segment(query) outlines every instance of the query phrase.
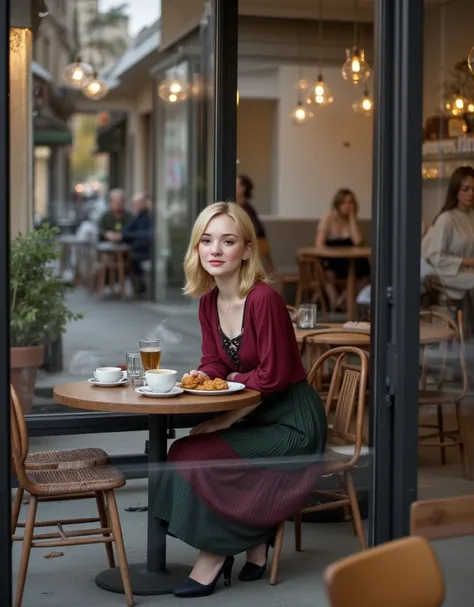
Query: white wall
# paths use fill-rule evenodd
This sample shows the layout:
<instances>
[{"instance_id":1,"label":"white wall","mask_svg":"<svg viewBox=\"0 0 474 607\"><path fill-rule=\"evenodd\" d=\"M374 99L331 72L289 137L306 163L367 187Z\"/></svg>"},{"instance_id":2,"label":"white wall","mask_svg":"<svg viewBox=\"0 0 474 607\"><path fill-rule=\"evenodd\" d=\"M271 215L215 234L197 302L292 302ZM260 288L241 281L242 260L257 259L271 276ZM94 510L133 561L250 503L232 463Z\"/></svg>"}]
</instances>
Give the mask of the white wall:
<instances>
[{"instance_id":1,"label":"white wall","mask_svg":"<svg viewBox=\"0 0 474 607\"><path fill-rule=\"evenodd\" d=\"M253 202L259 214L272 214L274 206L276 176L275 171L277 148L276 144L277 128L277 101L272 99L242 99L238 109L237 132L237 155L239 162L237 169L238 173L246 174L250 176L255 185Z\"/></svg>"},{"instance_id":2,"label":"white wall","mask_svg":"<svg viewBox=\"0 0 474 607\"><path fill-rule=\"evenodd\" d=\"M362 96L363 90L353 87L342 80L339 68L328 68L324 70L324 77L336 97L333 104L317 112L311 122L303 126L296 126L289 117L297 102L295 86L299 78L299 68L295 66L281 66L273 74L273 82L269 74L263 77L244 75L239 78L240 97L255 94L257 89L269 97L276 92L279 102L277 106L275 156L273 175L275 186L272 206L274 215L289 218L317 218L326 212L337 189L341 187L348 187L354 190L360 202L360 217L371 217L372 145L372 119L352 113L352 103ZM316 81L317 69L305 68L302 76ZM239 150L239 156L242 166L251 164L247 159L244 150ZM257 121L255 125L254 142L259 141Z\"/></svg>"}]
</instances>

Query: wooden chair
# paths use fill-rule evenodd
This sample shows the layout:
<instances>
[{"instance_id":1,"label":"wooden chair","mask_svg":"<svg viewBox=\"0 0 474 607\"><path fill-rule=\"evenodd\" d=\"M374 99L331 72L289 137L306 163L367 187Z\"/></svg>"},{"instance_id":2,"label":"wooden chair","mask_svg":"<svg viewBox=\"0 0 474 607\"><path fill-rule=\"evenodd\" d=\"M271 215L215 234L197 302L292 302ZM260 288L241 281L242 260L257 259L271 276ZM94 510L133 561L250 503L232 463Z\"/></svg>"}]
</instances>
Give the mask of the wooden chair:
<instances>
[{"instance_id":1,"label":"wooden chair","mask_svg":"<svg viewBox=\"0 0 474 607\"><path fill-rule=\"evenodd\" d=\"M43 452L38 452L28 453L25 462L25 469L30 470L65 469L91 467L101 465L107 465L109 457L107 453L99 448L77 448L79 449L58 450ZM18 524L18 519L24 494L24 489L20 486L16 489L12 512L12 533L15 533L17 526L24 526L24 524ZM10 384L11 397L15 404L19 403L18 398L13 386ZM19 410L23 417L21 407Z\"/></svg>"},{"instance_id":2,"label":"wooden chair","mask_svg":"<svg viewBox=\"0 0 474 607\"><path fill-rule=\"evenodd\" d=\"M306 297L312 303L319 302L322 318L327 320L328 312L328 308L323 290L324 280L324 274L319 260L311 255L306 255L297 253L296 260L299 270L299 274L296 298L295 301L295 306L297 309Z\"/></svg>"},{"instance_id":3,"label":"wooden chair","mask_svg":"<svg viewBox=\"0 0 474 607\"><path fill-rule=\"evenodd\" d=\"M125 485L125 479L120 471L108 466L68 467L49 469L28 469L26 463L28 456L28 438L24 417L17 396L12 391L11 404L11 428L12 462L13 470L17 477L21 491L29 494L28 512L23 536L14 535L16 528L23 525L17 524L18 515L21 504L21 499L16 498L12 524L12 540L24 542L19 567L14 607L21 607L31 548L45 548L104 543L110 568L115 566L114 556L111 543L115 542L126 600L129 607L134 605L124 544L118 510L115 498L114 490ZM38 501L64 501L96 497L99 514L99 518L90 518L36 521ZM93 523L100 522L100 527L72 530L66 530L64 526ZM44 533L34 533L37 527L56 527L59 531Z\"/></svg>"},{"instance_id":4,"label":"wooden chair","mask_svg":"<svg viewBox=\"0 0 474 607\"><path fill-rule=\"evenodd\" d=\"M410 513L410 526L412 535L421 536L428 540L446 539L474 535L474 495L469 495L460 497L424 500L412 503Z\"/></svg>"},{"instance_id":5,"label":"wooden chair","mask_svg":"<svg viewBox=\"0 0 474 607\"><path fill-rule=\"evenodd\" d=\"M303 338L300 347L300 352L302 357L306 357L306 368L311 369L314 363L324 352L332 347L339 347L341 344L341 336L345 342L344 345L352 345L359 348L366 349L360 342L364 334L360 331L347 329L336 329L330 328L316 330L306 333ZM319 391L324 390L324 381L328 376L323 367L320 367L317 378L313 386ZM313 337L325 335L334 335L335 344L330 344L314 343ZM367 349L370 350L370 340L367 343Z\"/></svg>"},{"instance_id":6,"label":"wooden chair","mask_svg":"<svg viewBox=\"0 0 474 607\"><path fill-rule=\"evenodd\" d=\"M328 350L315 364L308 378L308 382L312 385L322 365L331 357L336 357L336 362L325 406L328 418L335 398L336 402L333 422L329 429L328 442L325 453L325 475L335 474L341 485L341 491L320 491L316 490L311 494L315 497L322 497L332 501L307 506L294 515L295 549L301 552L301 536L302 514L338 508L343 508L346 515L352 522L354 532L358 537L362 549L366 549L366 541L355 488L351 472L362 456L367 456L369 451L363 443L363 429L365 398L368 368L367 355L361 349L352 347L341 347ZM284 533L284 523L280 523L277 530L270 574L270 585L276 585ZM343 368L344 360L349 355L357 356L360 362L360 367ZM349 430L355 418L355 432Z\"/></svg>"},{"instance_id":7,"label":"wooden chair","mask_svg":"<svg viewBox=\"0 0 474 607\"><path fill-rule=\"evenodd\" d=\"M442 466L446 464L446 449L452 447L459 447L464 476L469 480L473 480L470 458L468 448L467 434L461 406L468 389L468 382L462 326L462 313L458 310L458 324L447 316L433 311L421 311L420 316L421 322L438 323L446 326L453 331L454 338L449 342L442 342L435 350L432 345L423 346L422 353L422 364L420 381L419 406L436 406L437 412L437 423L419 424L420 428L435 430L428 434L421 434L419 440L421 446L435 447L440 449ZM446 407L454 407L456 419L456 428L452 430L445 430L444 413ZM459 375L460 384L456 391L445 389L448 369ZM428 377L437 380L431 387L428 383ZM431 364L434 358L436 365Z\"/></svg>"},{"instance_id":8,"label":"wooden chair","mask_svg":"<svg viewBox=\"0 0 474 607\"><path fill-rule=\"evenodd\" d=\"M332 607L441 607L445 597L445 586L441 569L434 551L426 540L420 537L410 537L386 543L338 561L327 568L324 576L326 593Z\"/></svg>"}]
</instances>

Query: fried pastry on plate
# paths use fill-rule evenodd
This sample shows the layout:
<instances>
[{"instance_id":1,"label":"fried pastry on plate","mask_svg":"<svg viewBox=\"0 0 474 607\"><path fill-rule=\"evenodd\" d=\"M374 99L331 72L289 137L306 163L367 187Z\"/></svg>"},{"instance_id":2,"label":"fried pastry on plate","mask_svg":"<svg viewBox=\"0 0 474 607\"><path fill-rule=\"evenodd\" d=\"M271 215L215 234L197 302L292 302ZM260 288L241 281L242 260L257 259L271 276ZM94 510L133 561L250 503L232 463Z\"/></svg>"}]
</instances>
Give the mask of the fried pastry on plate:
<instances>
[{"instance_id":1,"label":"fried pastry on plate","mask_svg":"<svg viewBox=\"0 0 474 607\"><path fill-rule=\"evenodd\" d=\"M213 380L214 386L213 390L227 390L229 389L229 385L227 381L223 379L219 378L217 378Z\"/></svg>"},{"instance_id":2,"label":"fried pastry on plate","mask_svg":"<svg viewBox=\"0 0 474 607\"><path fill-rule=\"evenodd\" d=\"M185 374L181 381L181 387L184 389L197 389L201 385L210 378L206 375L195 375Z\"/></svg>"}]
</instances>

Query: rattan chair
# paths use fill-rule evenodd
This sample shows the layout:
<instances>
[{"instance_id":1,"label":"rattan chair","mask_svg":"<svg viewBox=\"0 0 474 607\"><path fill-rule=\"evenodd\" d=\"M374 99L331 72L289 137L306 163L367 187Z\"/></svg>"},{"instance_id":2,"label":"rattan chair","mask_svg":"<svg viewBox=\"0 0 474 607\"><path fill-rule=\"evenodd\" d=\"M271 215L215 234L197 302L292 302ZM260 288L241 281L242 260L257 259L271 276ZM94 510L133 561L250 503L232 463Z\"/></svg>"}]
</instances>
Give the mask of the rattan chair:
<instances>
[{"instance_id":1,"label":"rattan chair","mask_svg":"<svg viewBox=\"0 0 474 607\"><path fill-rule=\"evenodd\" d=\"M25 524L17 524L18 514L22 501L18 499L19 491L15 501L18 511L12 523L13 530L24 525L24 536L17 536L12 533L12 541L22 541L23 545L18 574L15 602L13 607L21 607L31 548L46 548L105 543L109 566L115 566L112 542L115 542L126 600L129 607L134 605L124 544L118 510L115 498L114 490L125 485L125 479L121 472L109 466L69 467L50 469L27 469L26 464L28 453L28 437L22 409L14 391L11 391L11 437L13 470L17 477L21 491L29 494L27 519ZM62 501L96 497L100 518L87 518L44 521L36 521L38 502L49 501ZM95 523L100 521L100 527L70 530L66 530L65 526ZM37 527L47 528L56 527L58 531L43 533L34 533Z\"/></svg>"}]
</instances>

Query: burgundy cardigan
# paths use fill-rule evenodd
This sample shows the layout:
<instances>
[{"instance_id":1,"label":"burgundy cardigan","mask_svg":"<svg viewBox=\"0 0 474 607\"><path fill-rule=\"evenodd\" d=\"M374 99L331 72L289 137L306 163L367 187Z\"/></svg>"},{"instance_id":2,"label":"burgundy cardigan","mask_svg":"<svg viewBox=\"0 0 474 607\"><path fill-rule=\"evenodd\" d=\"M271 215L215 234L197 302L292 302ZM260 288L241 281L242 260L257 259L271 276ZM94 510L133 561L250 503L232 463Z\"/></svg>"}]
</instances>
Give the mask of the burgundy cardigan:
<instances>
[{"instance_id":1,"label":"burgundy cardigan","mask_svg":"<svg viewBox=\"0 0 474 607\"><path fill-rule=\"evenodd\" d=\"M248 295L244 309L243 330L240 348L240 369L235 366L223 346L218 320L217 303L218 291L216 287L201 297L199 307L199 317L202 333L202 355L199 369L212 378L219 377L225 379L231 372L238 372L234 380L266 395L284 390L289 386L306 379L307 375L302 363L294 329L284 301L280 294L266 283L258 281Z\"/></svg>"}]
</instances>

